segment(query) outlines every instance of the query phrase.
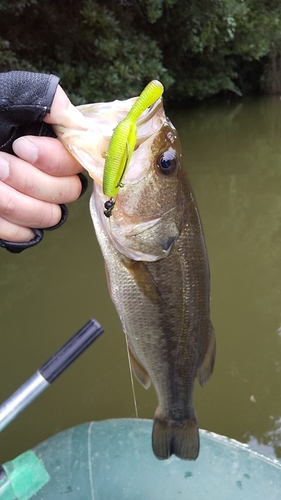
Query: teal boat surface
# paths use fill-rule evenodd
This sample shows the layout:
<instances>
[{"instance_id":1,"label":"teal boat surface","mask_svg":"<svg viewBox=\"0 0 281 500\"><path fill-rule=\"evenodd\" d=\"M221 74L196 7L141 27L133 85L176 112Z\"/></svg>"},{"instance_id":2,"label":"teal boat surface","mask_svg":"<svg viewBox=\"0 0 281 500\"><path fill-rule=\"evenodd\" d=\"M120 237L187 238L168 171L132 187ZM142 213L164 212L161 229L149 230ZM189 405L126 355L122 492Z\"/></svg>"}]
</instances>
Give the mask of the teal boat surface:
<instances>
[{"instance_id":1,"label":"teal boat surface","mask_svg":"<svg viewBox=\"0 0 281 500\"><path fill-rule=\"evenodd\" d=\"M37 446L33 450L42 461L51 479L33 497L42 500L68 498L72 500L145 500L181 500L236 500L240 499L255 500L281 500L281 462L264 456L252 450L247 446L231 439L200 429L201 446L199 458L195 461L184 461L172 456L169 460L160 461L154 457L151 447L152 421L139 419L114 419L79 425L54 436Z\"/></svg>"}]
</instances>

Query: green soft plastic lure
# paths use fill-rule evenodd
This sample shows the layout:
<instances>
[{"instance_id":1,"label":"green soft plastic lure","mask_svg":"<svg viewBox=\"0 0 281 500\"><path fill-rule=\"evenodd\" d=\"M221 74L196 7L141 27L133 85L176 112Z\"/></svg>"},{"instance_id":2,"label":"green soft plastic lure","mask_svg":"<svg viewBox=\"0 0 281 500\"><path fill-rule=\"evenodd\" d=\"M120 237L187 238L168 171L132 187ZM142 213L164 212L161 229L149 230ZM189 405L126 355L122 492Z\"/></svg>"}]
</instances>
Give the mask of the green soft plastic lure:
<instances>
[{"instance_id":1,"label":"green soft plastic lure","mask_svg":"<svg viewBox=\"0 0 281 500\"><path fill-rule=\"evenodd\" d=\"M103 179L103 193L110 198L104 205L105 209L104 214L109 218L115 203L113 198L116 196L122 184L122 180L131 159L135 147L137 135L137 120L144 111L158 100L164 91L163 85L158 80L152 80L145 88L135 102L125 118L120 122L114 130L106 156Z\"/></svg>"}]
</instances>

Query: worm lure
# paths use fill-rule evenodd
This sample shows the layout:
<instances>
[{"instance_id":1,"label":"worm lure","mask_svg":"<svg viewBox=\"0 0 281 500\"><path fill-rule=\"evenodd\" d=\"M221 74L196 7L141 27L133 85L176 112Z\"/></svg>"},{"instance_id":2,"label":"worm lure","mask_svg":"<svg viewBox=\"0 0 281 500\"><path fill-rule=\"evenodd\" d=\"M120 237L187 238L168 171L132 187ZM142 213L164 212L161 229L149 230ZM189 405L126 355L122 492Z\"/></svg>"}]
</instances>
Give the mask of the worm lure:
<instances>
[{"instance_id":1,"label":"worm lure","mask_svg":"<svg viewBox=\"0 0 281 500\"><path fill-rule=\"evenodd\" d=\"M122 180L131 159L135 147L137 135L137 120L144 111L158 100L164 91L163 85L158 80L152 80L141 93L126 116L117 126L114 130L106 156L103 179L103 193L110 198L104 204L105 209L104 213L106 217L110 217L115 203L114 198L122 185Z\"/></svg>"}]
</instances>

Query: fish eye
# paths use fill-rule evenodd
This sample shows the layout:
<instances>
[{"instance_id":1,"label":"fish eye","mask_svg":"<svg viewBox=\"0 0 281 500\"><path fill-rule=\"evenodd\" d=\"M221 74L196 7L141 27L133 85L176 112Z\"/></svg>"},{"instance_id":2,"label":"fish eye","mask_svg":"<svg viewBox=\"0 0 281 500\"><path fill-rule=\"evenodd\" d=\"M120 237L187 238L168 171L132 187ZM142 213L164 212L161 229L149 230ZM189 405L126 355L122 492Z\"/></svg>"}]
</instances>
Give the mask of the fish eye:
<instances>
[{"instance_id":1,"label":"fish eye","mask_svg":"<svg viewBox=\"0 0 281 500\"><path fill-rule=\"evenodd\" d=\"M157 165L161 173L168 176L174 172L177 166L176 152L173 149L169 148L170 149L166 151L159 156L157 160Z\"/></svg>"}]
</instances>

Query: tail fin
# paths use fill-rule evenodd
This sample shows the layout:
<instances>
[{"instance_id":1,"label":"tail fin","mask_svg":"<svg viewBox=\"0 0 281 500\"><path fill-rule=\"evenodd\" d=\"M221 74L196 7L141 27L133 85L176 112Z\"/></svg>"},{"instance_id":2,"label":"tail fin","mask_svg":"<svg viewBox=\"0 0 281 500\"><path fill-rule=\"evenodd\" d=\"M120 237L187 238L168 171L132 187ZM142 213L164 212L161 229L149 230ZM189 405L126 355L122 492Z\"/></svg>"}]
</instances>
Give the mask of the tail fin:
<instances>
[{"instance_id":1,"label":"tail fin","mask_svg":"<svg viewBox=\"0 0 281 500\"><path fill-rule=\"evenodd\" d=\"M157 408L155 414L152 435L152 446L155 456L159 459L167 459L173 454L182 459L194 460L198 457L199 451L199 439L198 424L196 414L190 419L180 422L166 418L159 406Z\"/></svg>"}]
</instances>

